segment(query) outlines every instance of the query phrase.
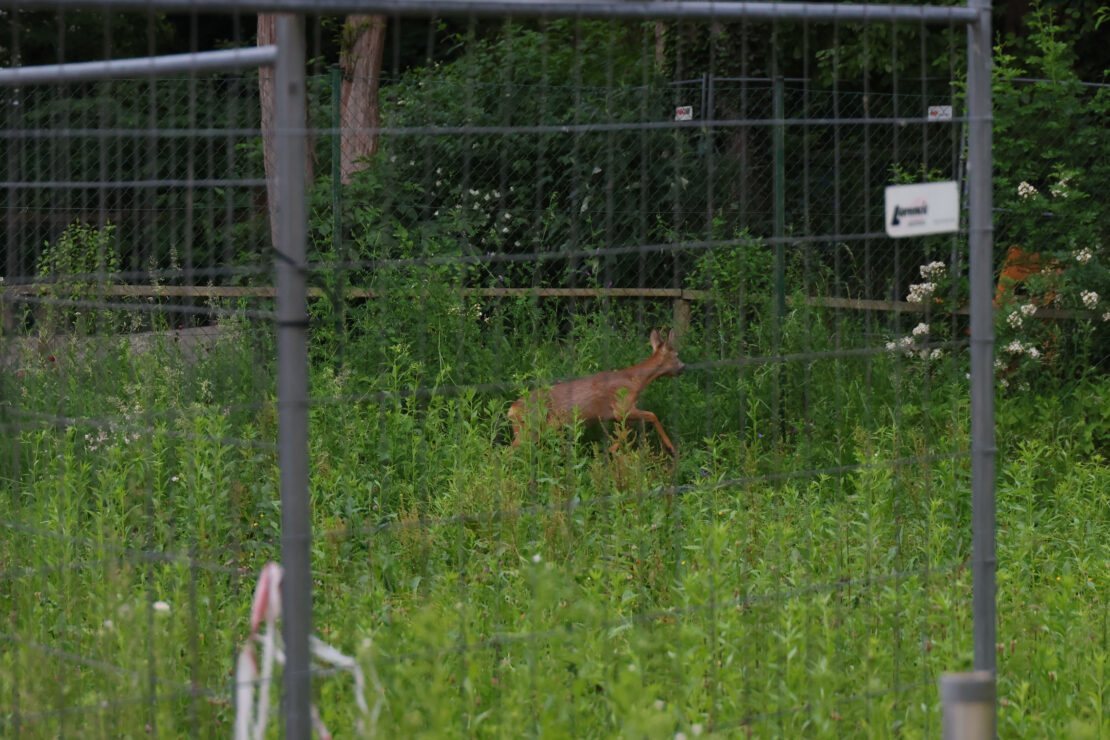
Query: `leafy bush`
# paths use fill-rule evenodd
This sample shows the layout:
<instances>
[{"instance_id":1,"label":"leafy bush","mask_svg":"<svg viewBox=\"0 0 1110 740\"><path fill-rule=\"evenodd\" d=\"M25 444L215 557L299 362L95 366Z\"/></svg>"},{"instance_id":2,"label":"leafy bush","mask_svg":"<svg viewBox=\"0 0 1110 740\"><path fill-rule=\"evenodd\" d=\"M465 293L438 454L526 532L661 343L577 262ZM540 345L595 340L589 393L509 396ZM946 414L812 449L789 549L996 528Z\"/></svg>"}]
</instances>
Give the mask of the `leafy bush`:
<instances>
[{"instance_id":1,"label":"leafy bush","mask_svg":"<svg viewBox=\"0 0 1110 740\"><path fill-rule=\"evenodd\" d=\"M104 301L104 288L112 283L119 268L119 259L115 245L115 227L110 222L101 228L75 221L67 227L54 243L47 243L36 264L36 276L47 286L41 289L41 302L35 312L36 330L43 336L71 332L82 334L114 330L116 321L112 310L94 306L93 301Z\"/></svg>"},{"instance_id":2,"label":"leafy bush","mask_svg":"<svg viewBox=\"0 0 1110 740\"><path fill-rule=\"evenodd\" d=\"M1110 151L1110 89L1084 87L1075 72L1075 61L1065 26L1053 10L1037 3L1027 17L1032 53L1022 61L1004 47L996 48L994 96L995 205L997 210L996 263L1004 264L1014 248L1036 259L1041 269L1017 286L1002 286L996 332L1003 359L1003 369L1024 383L1045 366L1056 376L1077 373L1106 355L1110 330L1110 272L1107 268L1110 227L1102 194L1110 190L1110 160L1097 153ZM1057 308L1078 311L1080 318L1069 324L1035 319L1035 308ZM1045 78L1034 83L1018 80L1027 77Z\"/></svg>"},{"instance_id":3,"label":"leafy bush","mask_svg":"<svg viewBox=\"0 0 1110 740\"><path fill-rule=\"evenodd\" d=\"M1028 17L1031 53L1022 61L1004 44L996 48L994 74L994 146L995 264L1000 276L995 298L996 367L1001 387L1028 389L1031 382L1078 377L1099 364L1110 351L1110 255L1107 251L1110 228L1101 194L1110 188L1110 161L1096 153L1110 150L1110 130L1104 124L1110 114L1110 88L1086 88L1075 74L1071 48L1062 36L1066 29L1050 9L1037 4ZM960 265L944 258L919 265L921 282L910 285L906 300L931 308L910 333L888 342L887 349L922 359L934 358L941 352L936 343L962 340L966 325L952 314L967 304L968 286Z\"/></svg>"},{"instance_id":4,"label":"leafy bush","mask_svg":"<svg viewBox=\"0 0 1110 740\"><path fill-rule=\"evenodd\" d=\"M623 130L620 123L667 118L672 110L671 94L645 63L637 36L609 23L552 21L541 29L509 25L500 41L458 38L463 51L457 60L413 71L382 91L384 124L394 129L374 161L344 192L352 257L358 259L460 256L482 259L505 254L584 252L601 247L657 243L693 233L703 220L701 165L694 150L696 136L684 132ZM672 274L669 256L653 256L644 276L643 259L634 254L600 263L583 256L529 262L489 261L467 275L468 282L492 285L628 285L634 278L653 286ZM502 134L504 126L536 129Z\"/></svg>"}]
</instances>

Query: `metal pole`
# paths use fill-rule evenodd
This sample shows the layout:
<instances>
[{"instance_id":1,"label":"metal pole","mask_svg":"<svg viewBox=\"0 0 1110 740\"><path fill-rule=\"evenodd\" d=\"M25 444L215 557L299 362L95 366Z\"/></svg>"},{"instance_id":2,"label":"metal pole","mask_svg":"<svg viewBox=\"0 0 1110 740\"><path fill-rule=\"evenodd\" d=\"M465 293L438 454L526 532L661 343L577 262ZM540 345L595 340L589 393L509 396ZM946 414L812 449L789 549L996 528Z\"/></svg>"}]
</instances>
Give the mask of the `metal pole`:
<instances>
[{"instance_id":1,"label":"metal pole","mask_svg":"<svg viewBox=\"0 0 1110 740\"><path fill-rule=\"evenodd\" d=\"M971 423L973 604L974 618L974 662L976 670L995 672L996 617L995 612L995 521L994 498L995 455L993 396L994 374L992 363L993 350L992 193L991 164L991 10L989 0L969 0L968 7L978 11L979 20L968 28L968 145L970 280Z\"/></svg>"},{"instance_id":2,"label":"metal pole","mask_svg":"<svg viewBox=\"0 0 1110 740\"><path fill-rule=\"evenodd\" d=\"M341 142L342 108L341 104L342 78L342 70L338 67L333 67L330 74L331 88L332 122L333 134L331 138L332 167L331 165L333 222L333 246L336 256L339 252L340 240L339 230L341 223L340 203L341 191Z\"/></svg>"},{"instance_id":3,"label":"metal pole","mask_svg":"<svg viewBox=\"0 0 1110 740\"><path fill-rule=\"evenodd\" d=\"M345 297L347 288L347 258L343 250L341 201L342 197L341 176L342 169L341 164L342 150L341 146L342 104L342 71L338 66L331 69L331 81L332 125L333 131L332 142L332 224L333 234L332 238L334 259L338 260L337 282L336 289L338 293L339 307L333 307L336 325L336 335L338 342L336 358L337 365L341 367L343 360L342 353L346 343Z\"/></svg>"},{"instance_id":4,"label":"metal pole","mask_svg":"<svg viewBox=\"0 0 1110 740\"><path fill-rule=\"evenodd\" d=\"M700 82L700 95L699 106L696 117L702 120L706 120L710 117L707 111L707 73L703 73Z\"/></svg>"},{"instance_id":5,"label":"metal pole","mask_svg":"<svg viewBox=\"0 0 1110 740\"><path fill-rule=\"evenodd\" d=\"M306 253L306 147L305 52L301 17L283 14L277 18L278 57L275 72L275 130L278 152L276 166L278 209L275 262L277 335L278 460L281 477L282 523L282 591L283 637L285 650L284 689L285 737L308 740L311 734L309 638L311 631L310 525L308 491L308 449Z\"/></svg>"},{"instance_id":6,"label":"metal pole","mask_svg":"<svg viewBox=\"0 0 1110 740\"><path fill-rule=\"evenodd\" d=\"M123 77L147 76L152 77L176 73L187 73L238 68L250 68L273 65L276 54L276 46L262 46L245 49L232 49L103 61L70 63L0 69L0 86L18 86L34 84L52 84Z\"/></svg>"},{"instance_id":7,"label":"metal pole","mask_svg":"<svg viewBox=\"0 0 1110 740\"><path fill-rule=\"evenodd\" d=\"M774 235L777 239L774 249L774 291L776 328L780 328L785 312L785 247L781 238L785 236L785 173L784 84L782 76L775 76L773 83L773 114L776 121L773 132L774 161L773 165L774 215Z\"/></svg>"},{"instance_id":8,"label":"metal pole","mask_svg":"<svg viewBox=\"0 0 1110 740\"><path fill-rule=\"evenodd\" d=\"M774 246L773 288L774 298L774 336L775 352L782 354L783 323L785 315L785 208L785 129L784 81L778 70L777 56L774 61L775 69L772 88L773 96L773 115L776 121L773 128L773 176L774 218L773 233L776 240ZM774 389L780 440L785 440L786 432L784 401L782 393L784 366L780 363L777 367Z\"/></svg>"},{"instance_id":9,"label":"metal pole","mask_svg":"<svg viewBox=\"0 0 1110 740\"><path fill-rule=\"evenodd\" d=\"M873 21L947 24L975 22L975 12L965 7L888 4L811 2L732 2L728 0L672 0L664 3L653 0L157 0L159 11L190 13L208 11L225 13L231 11L297 12L330 15L353 13L405 16L451 15L455 16L623 18L642 20L678 19L715 19L723 22L742 19L830 21L847 23ZM148 10L152 0L18 0L19 8L102 8ZM18 5L12 0L6 0L6 6Z\"/></svg>"}]
</instances>

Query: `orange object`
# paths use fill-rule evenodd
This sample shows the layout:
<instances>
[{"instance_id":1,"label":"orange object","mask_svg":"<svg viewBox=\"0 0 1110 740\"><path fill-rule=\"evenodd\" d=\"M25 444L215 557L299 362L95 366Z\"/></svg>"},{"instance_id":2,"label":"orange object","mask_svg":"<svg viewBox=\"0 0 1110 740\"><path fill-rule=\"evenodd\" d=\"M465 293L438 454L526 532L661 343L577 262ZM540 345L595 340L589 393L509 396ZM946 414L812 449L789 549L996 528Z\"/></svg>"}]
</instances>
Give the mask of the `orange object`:
<instances>
[{"instance_id":1,"label":"orange object","mask_svg":"<svg viewBox=\"0 0 1110 740\"><path fill-rule=\"evenodd\" d=\"M514 402L508 413L514 432L513 447L519 445L527 422L535 412L544 414L544 423L559 424L571 422L575 415L586 422L617 421L648 421L654 425L667 449L675 455L675 449L654 413L636 408L635 403L644 389L658 377L677 377L685 368L674 345L674 329L670 330L664 338L658 330L652 329L650 340L653 354L643 362L625 369L603 372L580 379L556 384L549 389L536 390Z\"/></svg>"},{"instance_id":2,"label":"orange object","mask_svg":"<svg viewBox=\"0 0 1110 740\"><path fill-rule=\"evenodd\" d=\"M1011 245L1008 250L996 289L994 307L1011 302L1024 282L1032 275L1049 273L1055 275L1061 272L1060 266L1054 261L1044 262L1039 253L1027 252L1019 245ZM1034 302L1042 306L1048 306L1056 297L1056 290L1051 290ZM1056 281L1050 280L1051 285Z\"/></svg>"}]
</instances>

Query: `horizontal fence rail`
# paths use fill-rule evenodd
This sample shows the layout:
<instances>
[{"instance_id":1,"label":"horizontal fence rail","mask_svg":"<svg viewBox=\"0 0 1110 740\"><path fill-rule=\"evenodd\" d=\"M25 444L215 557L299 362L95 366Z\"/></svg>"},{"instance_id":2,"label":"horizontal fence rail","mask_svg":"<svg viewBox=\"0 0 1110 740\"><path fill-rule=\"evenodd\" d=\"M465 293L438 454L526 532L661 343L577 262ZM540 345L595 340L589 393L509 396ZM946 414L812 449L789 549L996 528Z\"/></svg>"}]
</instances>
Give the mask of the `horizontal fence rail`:
<instances>
[{"instance_id":1,"label":"horizontal fence rail","mask_svg":"<svg viewBox=\"0 0 1110 740\"><path fill-rule=\"evenodd\" d=\"M270 45L248 49L234 49L128 59L121 59L99 62L70 63L0 69L0 86L15 86L35 84L52 84L121 77L153 77L161 75L202 72L225 69L248 68L275 65L278 47Z\"/></svg>"},{"instance_id":2,"label":"horizontal fence rail","mask_svg":"<svg viewBox=\"0 0 1110 740\"><path fill-rule=\"evenodd\" d=\"M167 12L228 12L230 7L245 12L344 14L357 13L423 17L436 14L505 17L552 17L624 19L753 20L794 20L848 22L922 22L938 24L973 24L981 15L974 9L960 6L942 7L926 5L782 2L747 2L683 0L660 2L585 0L570 2L563 0L317 0L231 0L221 3L216 0L158 0L157 6ZM19 7L32 8L83 7L92 8L147 9L151 3L140 0L21 0Z\"/></svg>"}]
</instances>

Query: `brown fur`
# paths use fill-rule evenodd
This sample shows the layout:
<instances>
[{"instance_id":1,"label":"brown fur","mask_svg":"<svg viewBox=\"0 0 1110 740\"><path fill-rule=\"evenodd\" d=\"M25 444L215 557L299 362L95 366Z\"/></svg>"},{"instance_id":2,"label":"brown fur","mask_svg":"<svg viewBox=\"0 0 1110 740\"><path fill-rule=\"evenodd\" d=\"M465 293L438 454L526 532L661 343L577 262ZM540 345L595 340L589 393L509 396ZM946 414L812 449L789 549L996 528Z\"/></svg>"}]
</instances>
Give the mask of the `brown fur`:
<instances>
[{"instance_id":1,"label":"brown fur","mask_svg":"<svg viewBox=\"0 0 1110 740\"><path fill-rule=\"evenodd\" d=\"M543 407L546 411L545 423L551 425L568 423L576 416L585 421L646 421L654 425L667 449L675 455L675 449L654 413L636 408L635 404L642 391L656 378L678 376L685 368L674 345L674 330L669 331L664 339L658 330L653 330L650 337L653 354L643 362L625 369L602 372L588 377L557 384L548 389L536 390L514 402L508 413L514 432L513 447L520 444L529 410Z\"/></svg>"}]
</instances>

